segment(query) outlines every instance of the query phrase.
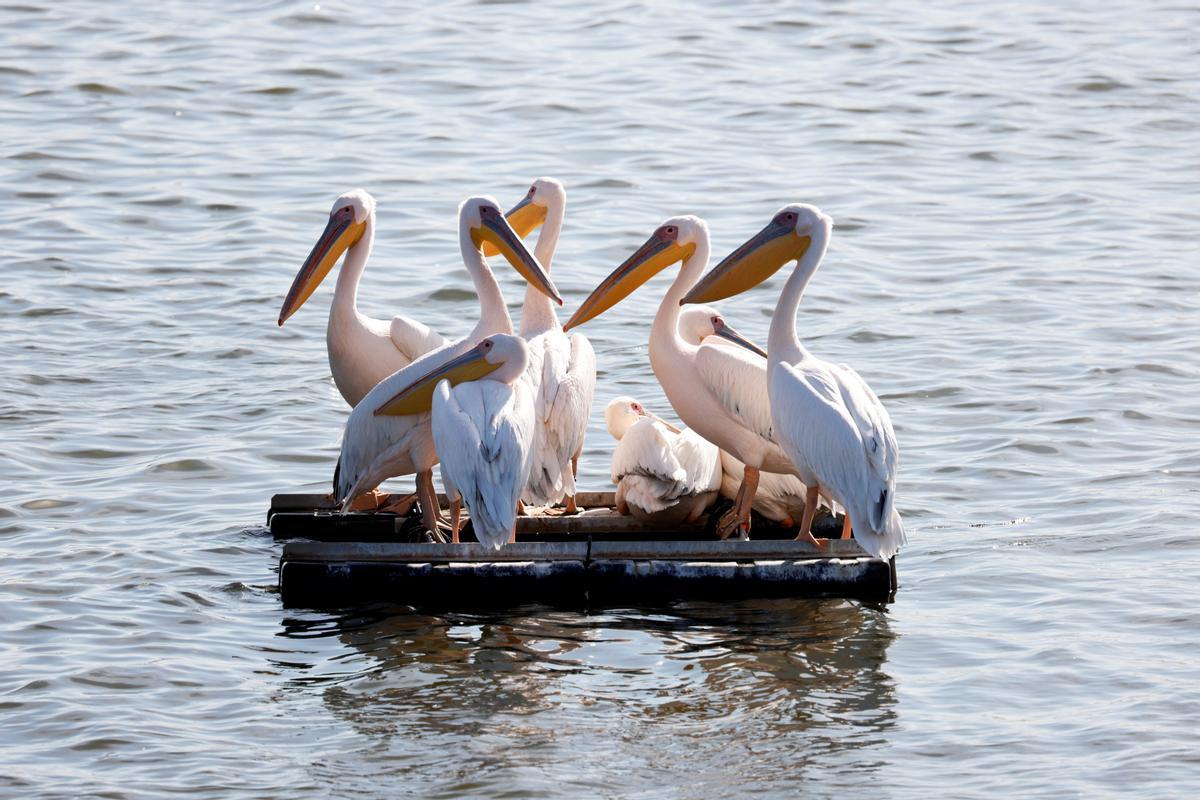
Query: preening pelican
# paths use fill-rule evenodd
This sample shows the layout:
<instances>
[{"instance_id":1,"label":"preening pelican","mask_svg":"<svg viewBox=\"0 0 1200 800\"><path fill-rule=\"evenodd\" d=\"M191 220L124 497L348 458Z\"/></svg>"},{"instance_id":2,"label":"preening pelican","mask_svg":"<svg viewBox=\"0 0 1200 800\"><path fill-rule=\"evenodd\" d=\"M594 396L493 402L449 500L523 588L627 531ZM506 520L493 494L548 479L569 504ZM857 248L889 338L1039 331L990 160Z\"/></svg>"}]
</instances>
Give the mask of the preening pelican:
<instances>
[{"instance_id":1,"label":"preening pelican","mask_svg":"<svg viewBox=\"0 0 1200 800\"><path fill-rule=\"evenodd\" d=\"M681 430L646 410L644 406L633 398L622 396L610 401L604 414L609 433L619 441L612 456L611 479L617 485L616 504L620 513L667 524L696 521L716 500L722 477L720 453L717 447L689 430Z\"/></svg>"},{"instance_id":2,"label":"preening pelican","mask_svg":"<svg viewBox=\"0 0 1200 800\"><path fill-rule=\"evenodd\" d=\"M748 534L752 504L761 470L795 475L794 465L772 437L769 401L763 389L761 351L734 332L729 333L743 348L732 348L704 343L697 347L682 339L678 329L681 301L706 268L710 250L708 225L695 216L670 218L656 230L649 240L600 284L573 315L564 329L579 325L607 310L662 270L682 260L680 271L662 300L651 327L649 354L652 367L676 413L688 427L746 464L744 479L733 510L721 521L718 531L724 538L739 529Z\"/></svg>"},{"instance_id":3,"label":"preening pelican","mask_svg":"<svg viewBox=\"0 0 1200 800\"><path fill-rule=\"evenodd\" d=\"M324 231L296 276L283 304L278 321L280 327L308 299L344 253L346 257L338 276L327 325L327 351L334 382L348 404L354 406L382 379L445 344L443 337L418 321L398 315L389 322L368 317L359 312L357 306L358 285L372 248L375 234L375 199L363 189L356 189L336 198ZM484 305L482 315L495 318L495 310Z\"/></svg>"},{"instance_id":4,"label":"preening pelican","mask_svg":"<svg viewBox=\"0 0 1200 800\"><path fill-rule=\"evenodd\" d=\"M521 498L527 504L552 506L566 497L566 513L575 513L575 477L585 437L596 381L595 357L590 341L579 332L567 337L547 296L530 286L526 291L519 333L529 344L529 361L525 379L534 393L537 422L530 481ZM525 196L506 216L516 231L524 237L534 226L543 225L533 252L549 274L564 217L567 193L561 183L553 178L537 178Z\"/></svg>"},{"instance_id":5,"label":"preening pelican","mask_svg":"<svg viewBox=\"0 0 1200 800\"><path fill-rule=\"evenodd\" d=\"M814 206L794 203L781 209L764 229L729 255L684 298L684 302L713 302L753 288L791 260L798 261L782 292L774 313L768 340L768 390L775 433L809 491L800 537L808 536L817 492L827 494L846 509L846 523L863 549L875 556L889 559L905 541L903 526L894 502L898 448L890 419L881 402L862 378L848 366L831 364L811 354L796 335L797 312L802 295L827 250L833 221Z\"/></svg>"},{"instance_id":6,"label":"preening pelican","mask_svg":"<svg viewBox=\"0 0 1200 800\"><path fill-rule=\"evenodd\" d=\"M497 549L514 538L517 501L528 479L534 436L534 403L531 391L522 378L527 366L527 345L520 337L500 334L485 338L461 356L428 373L395 396L393 403L405 404L409 397L428 398L432 392L432 437L438 453L447 494L451 497L453 541L458 543L458 503L466 502L477 539ZM418 406L422 412L430 408L423 399Z\"/></svg>"},{"instance_id":7,"label":"preening pelican","mask_svg":"<svg viewBox=\"0 0 1200 800\"><path fill-rule=\"evenodd\" d=\"M768 519L787 527L793 527L802 519L807 491L805 485L794 475L760 472L758 485L752 501L752 509ZM683 308L678 325L680 334L687 343L697 347L703 343L733 347L738 345L727 337L728 326L720 312L710 306L692 306ZM735 501L744 479L744 464L725 451L720 451L722 474L720 494ZM767 391L767 353L758 348L760 376L754 379L763 392Z\"/></svg>"},{"instance_id":8,"label":"preening pelican","mask_svg":"<svg viewBox=\"0 0 1200 800\"><path fill-rule=\"evenodd\" d=\"M432 434L430 412L432 385L427 393L408 393L402 402L396 396L417 380L470 351L482 339L499 333L512 334L512 327L500 289L480 250L484 241L491 241L526 280L540 287L560 304L559 294L535 257L529 253L491 198L479 197L466 200L460 208L460 245L464 262L476 281L483 306L500 309L499 319L482 318L466 338L438 349L384 379L369 392L350 414L343 436L338 472L335 478L335 495L344 510L353 499L390 477L416 473L418 494L426 527L436 535L439 512L433 488L432 468L438 461Z\"/></svg>"}]
</instances>

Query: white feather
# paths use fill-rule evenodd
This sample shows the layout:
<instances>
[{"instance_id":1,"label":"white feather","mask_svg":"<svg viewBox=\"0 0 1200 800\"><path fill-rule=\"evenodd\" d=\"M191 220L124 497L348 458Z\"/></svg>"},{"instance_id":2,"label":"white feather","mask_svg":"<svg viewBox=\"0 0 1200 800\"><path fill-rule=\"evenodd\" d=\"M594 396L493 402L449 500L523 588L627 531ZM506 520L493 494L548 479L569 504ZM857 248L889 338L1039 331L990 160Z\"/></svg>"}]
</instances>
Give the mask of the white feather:
<instances>
[{"instance_id":1,"label":"white feather","mask_svg":"<svg viewBox=\"0 0 1200 800\"><path fill-rule=\"evenodd\" d=\"M444 379L436 388L433 401L432 418L433 439L441 456L442 473L452 490L459 494L470 514L475 534L480 542L498 549L507 542L515 524L516 506L521 490L527 481L534 430L534 405L528 387L519 379L510 384L485 378L451 387Z\"/></svg>"}]
</instances>

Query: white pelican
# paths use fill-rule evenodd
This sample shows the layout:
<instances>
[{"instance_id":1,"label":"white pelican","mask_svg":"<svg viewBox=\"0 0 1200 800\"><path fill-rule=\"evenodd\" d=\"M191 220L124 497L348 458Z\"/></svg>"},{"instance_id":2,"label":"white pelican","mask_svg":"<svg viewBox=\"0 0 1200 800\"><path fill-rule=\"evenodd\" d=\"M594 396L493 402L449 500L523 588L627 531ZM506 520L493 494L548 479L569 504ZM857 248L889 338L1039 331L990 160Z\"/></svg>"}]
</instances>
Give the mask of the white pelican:
<instances>
[{"instance_id":1,"label":"white pelican","mask_svg":"<svg viewBox=\"0 0 1200 800\"><path fill-rule=\"evenodd\" d=\"M609 433L619 441L612 455L611 478L616 487L617 512L666 524L696 521L716 500L722 477L720 454L717 447L689 430L681 430L646 410L643 405L631 397L621 396L610 401L604 413Z\"/></svg>"},{"instance_id":2,"label":"white pelican","mask_svg":"<svg viewBox=\"0 0 1200 800\"><path fill-rule=\"evenodd\" d=\"M732 331L730 337L755 353L705 343L697 347L682 339L678 329L681 301L707 266L710 249L708 228L704 221L694 216L679 216L664 222L641 248L615 270L588 297L564 327L568 330L602 313L665 268L682 261L682 266L659 306L651 328L649 354L652 367L676 413L687 426L746 464L745 476L732 511L720 522L719 533L725 538L735 530L749 531L751 509L760 471L795 474L794 465L772 437L769 402L761 382L761 351Z\"/></svg>"},{"instance_id":3,"label":"white pelican","mask_svg":"<svg viewBox=\"0 0 1200 800\"><path fill-rule=\"evenodd\" d=\"M567 338L546 295L529 286L526 291L519 333L529 344L529 362L526 379L534 393L538 421L529 483L521 498L526 504L550 506L566 498L566 514L575 513L575 477L585 437L596 381L595 353L587 338L578 332ZM525 197L505 215L513 227L522 237L537 225L543 225L533 251L549 274L563 221L566 202L565 187L556 179L543 177L535 180Z\"/></svg>"},{"instance_id":4,"label":"white pelican","mask_svg":"<svg viewBox=\"0 0 1200 800\"><path fill-rule=\"evenodd\" d=\"M807 491L805 485L794 475L760 472L758 485L752 503L752 509L768 519L787 527L793 527L802 519ZM713 307L692 305L684 308L680 313L679 332L683 339L691 345L697 347L704 343L734 347L726 335L729 328L721 314ZM720 494L734 501L744 479L744 464L728 453L721 450L722 476ZM755 347L760 356L761 379L756 378L756 383L760 385L764 393L767 385L767 353Z\"/></svg>"},{"instance_id":5,"label":"white pelican","mask_svg":"<svg viewBox=\"0 0 1200 800\"><path fill-rule=\"evenodd\" d=\"M891 421L881 402L861 377L848 366L831 364L811 354L796 335L797 312L802 295L827 250L833 220L811 205L795 204L783 207L763 230L730 254L685 297L683 302L712 302L753 288L791 260L798 261L780 296L772 320L768 341L768 390L775 433L809 490L800 536L807 536L818 491L833 499L846 509L845 523L864 550L880 558L890 558L905 541L903 526L894 502L898 449Z\"/></svg>"},{"instance_id":6,"label":"white pelican","mask_svg":"<svg viewBox=\"0 0 1200 800\"><path fill-rule=\"evenodd\" d=\"M340 271L331 305L327 328L327 351L334 382L348 404L354 406L379 381L423 355L445 345L445 339L420 322L403 316L396 316L389 322L364 316L357 309L358 285L372 248L375 234L375 199L363 189L356 189L336 198L325 229L297 274L283 304L278 321L280 327L308 299L344 253L346 257ZM495 309L484 304L483 315L495 318Z\"/></svg>"},{"instance_id":7,"label":"white pelican","mask_svg":"<svg viewBox=\"0 0 1200 800\"><path fill-rule=\"evenodd\" d=\"M391 375L375 386L351 412L343 436L339 466L335 476L335 496L345 510L357 495L369 491L389 477L416 473L417 491L426 528L436 535L439 512L433 487L432 468L438 460L431 432L428 397L409 395L405 402L396 402L396 395L417 379L466 353L485 337L500 333L512 334L512 327L499 287L481 252L482 242L491 241L520 273L560 303L559 294L535 257L529 253L490 197L473 197L460 206L460 246L465 265L476 276L482 302L503 312L498 320L483 316L469 335L427 355Z\"/></svg>"},{"instance_id":8,"label":"white pelican","mask_svg":"<svg viewBox=\"0 0 1200 800\"><path fill-rule=\"evenodd\" d=\"M429 399L432 391L432 437L441 461L441 470L452 505L453 542L458 543L459 503L466 502L477 540L498 549L506 542L514 540L517 501L529 477L534 436L534 403L531 390L522 379L527 366L528 347L520 337L500 334L485 338L461 356L424 375L394 397L392 402L404 405L409 397L418 398L420 411L429 410Z\"/></svg>"}]
</instances>

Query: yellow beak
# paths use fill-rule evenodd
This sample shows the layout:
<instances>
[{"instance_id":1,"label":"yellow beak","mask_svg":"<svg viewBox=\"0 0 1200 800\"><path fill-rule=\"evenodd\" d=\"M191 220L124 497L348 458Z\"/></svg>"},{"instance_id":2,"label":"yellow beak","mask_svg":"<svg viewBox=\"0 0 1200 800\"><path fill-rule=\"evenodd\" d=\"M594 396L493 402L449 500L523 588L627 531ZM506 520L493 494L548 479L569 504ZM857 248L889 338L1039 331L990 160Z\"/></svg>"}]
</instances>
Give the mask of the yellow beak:
<instances>
[{"instance_id":1,"label":"yellow beak","mask_svg":"<svg viewBox=\"0 0 1200 800\"><path fill-rule=\"evenodd\" d=\"M518 235L502 215L494 211L484 216L479 227L471 228L471 235L473 243L482 249L485 243L491 243L525 280L561 306L563 301L556 288L540 263L526 248Z\"/></svg>"},{"instance_id":2,"label":"yellow beak","mask_svg":"<svg viewBox=\"0 0 1200 800\"><path fill-rule=\"evenodd\" d=\"M476 380L499 368L503 362L491 363L485 360L486 351L481 343L466 353L428 372L374 410L374 415L400 416L423 413L431 410L433 394L438 383L442 380L449 380L452 386L462 382Z\"/></svg>"},{"instance_id":3,"label":"yellow beak","mask_svg":"<svg viewBox=\"0 0 1200 800\"><path fill-rule=\"evenodd\" d=\"M328 224L296 276L283 304L278 320L280 327L309 298L345 251L360 240L367 224L356 222L352 213L337 212L331 215Z\"/></svg>"},{"instance_id":4,"label":"yellow beak","mask_svg":"<svg viewBox=\"0 0 1200 800\"><path fill-rule=\"evenodd\" d=\"M797 235L794 228L773 222L734 251L699 281L681 301L681 305L695 303L711 303L742 293L766 280L784 264L803 257L811 243L811 237Z\"/></svg>"},{"instance_id":5,"label":"yellow beak","mask_svg":"<svg viewBox=\"0 0 1200 800\"><path fill-rule=\"evenodd\" d=\"M628 259L613 271L585 300L564 326L564 332L580 325L597 316L618 303L659 272L671 265L689 258L695 252L695 243L681 245L675 241L659 238L657 234L652 237Z\"/></svg>"},{"instance_id":6,"label":"yellow beak","mask_svg":"<svg viewBox=\"0 0 1200 800\"><path fill-rule=\"evenodd\" d=\"M524 198L506 213L505 217L518 236L523 239L538 227L544 223L548 212L547 208L533 203L528 193ZM482 250L485 257L493 257L499 254L500 250L490 242L484 242Z\"/></svg>"}]
</instances>

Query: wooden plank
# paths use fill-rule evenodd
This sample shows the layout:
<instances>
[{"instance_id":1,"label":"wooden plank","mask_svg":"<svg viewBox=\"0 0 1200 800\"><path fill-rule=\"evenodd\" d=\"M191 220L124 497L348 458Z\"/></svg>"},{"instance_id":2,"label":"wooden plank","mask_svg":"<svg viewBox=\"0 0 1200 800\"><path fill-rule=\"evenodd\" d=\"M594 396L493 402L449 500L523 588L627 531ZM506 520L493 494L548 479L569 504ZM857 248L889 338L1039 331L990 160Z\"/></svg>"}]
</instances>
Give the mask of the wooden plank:
<instances>
[{"instance_id":1,"label":"wooden plank","mask_svg":"<svg viewBox=\"0 0 1200 800\"><path fill-rule=\"evenodd\" d=\"M705 530L704 524L682 524L670 526L649 524L630 516L622 516L614 512L608 513L589 513L567 516L540 516L518 517L516 521L516 534L570 533L575 534L602 533L620 533L670 530L702 536Z\"/></svg>"},{"instance_id":2,"label":"wooden plank","mask_svg":"<svg viewBox=\"0 0 1200 800\"><path fill-rule=\"evenodd\" d=\"M825 550L799 540L744 541L632 541L519 542L506 545L498 550L476 543L446 544L427 544L348 542L296 542L285 545L283 558L291 561L350 562L439 562L485 563L519 561L592 560L625 560L744 561L780 559L803 560L836 558L865 558L865 554L854 540L830 540Z\"/></svg>"},{"instance_id":3,"label":"wooden plank","mask_svg":"<svg viewBox=\"0 0 1200 800\"><path fill-rule=\"evenodd\" d=\"M335 512L276 512L269 518L269 527L274 539L306 538L327 541L395 541L400 537L400 530L408 518L386 513L341 515Z\"/></svg>"}]
</instances>

